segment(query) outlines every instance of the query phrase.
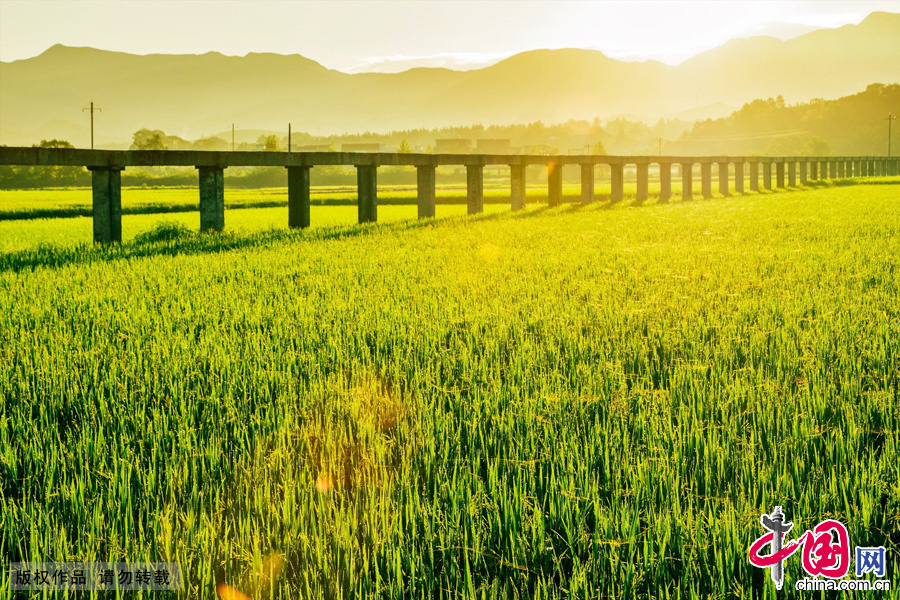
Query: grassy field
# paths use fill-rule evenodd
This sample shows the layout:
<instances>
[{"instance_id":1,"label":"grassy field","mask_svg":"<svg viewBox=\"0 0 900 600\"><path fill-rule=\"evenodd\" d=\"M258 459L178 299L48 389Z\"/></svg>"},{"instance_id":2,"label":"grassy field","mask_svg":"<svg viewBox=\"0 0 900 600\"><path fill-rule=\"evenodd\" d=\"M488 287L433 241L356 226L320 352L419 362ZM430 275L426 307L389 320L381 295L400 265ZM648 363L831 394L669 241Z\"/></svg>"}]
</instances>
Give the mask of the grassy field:
<instances>
[{"instance_id":1,"label":"grassy field","mask_svg":"<svg viewBox=\"0 0 900 600\"><path fill-rule=\"evenodd\" d=\"M593 205L497 212L418 223L412 206L378 208L386 223L355 227L355 207L314 208L312 230L288 231L285 208L226 212L226 234L179 232L109 248L91 247L88 218L7 222L0 227L0 553L13 560L177 561L186 577L185 598L211 598L219 581L260 597L309 598L725 598L776 597L768 572L748 566L748 545L762 533L759 514L782 504L797 533L830 516L847 523L853 545L888 547L888 577L900 570L900 194L896 185L856 185L641 207ZM159 215L125 217L126 239L153 229ZM803 573L797 555L786 562L785 598ZM0 593L8 588L8 571L1 572ZM198 215L180 215L195 229Z\"/></svg>"},{"instance_id":2,"label":"grassy field","mask_svg":"<svg viewBox=\"0 0 900 600\"><path fill-rule=\"evenodd\" d=\"M91 188L51 188L24 190L0 190L0 221L42 218L61 218L91 215ZM200 195L196 186L185 187L124 187L122 192L123 212L127 214L149 214L179 212L197 212ZM226 186L225 203L229 209L282 207L287 205L287 187L254 189L230 188ZM330 186L314 185L311 189L311 204L325 206L356 205L357 191L355 186ZM416 185L380 185L378 192L380 205L416 205ZM508 178L491 177L484 180L485 203L508 204L510 191ZM443 182L439 184L436 195L438 204L457 205L466 203L466 185ZM545 178L540 183L529 183L525 192L529 203L547 203L547 187ZM565 202L580 202L580 179L564 181L563 196ZM611 186L607 177L596 175L595 194L600 200L608 200ZM633 175L627 174L624 189L626 197L634 197L637 191ZM673 174L672 193L675 198L680 197L682 189L680 176ZM658 197L659 185L657 177L650 177L648 192L652 198ZM701 192L700 174L696 172L693 179L693 193L698 197ZM867 178L866 183L890 183L890 178ZM836 183L854 184L861 180L847 179ZM821 182L810 182L810 187L830 184ZM749 191L749 178L744 187ZM713 188L719 190L716 179ZM729 185L734 188L733 176Z\"/></svg>"},{"instance_id":3,"label":"grassy field","mask_svg":"<svg viewBox=\"0 0 900 600\"><path fill-rule=\"evenodd\" d=\"M31 190L0 190L0 221L42 218L61 218L91 215L92 198L90 188L48 188ZM196 187L126 188L122 190L123 214L144 214L194 212L198 211L199 193ZM287 187L254 189L226 188L225 202L227 209L287 207ZM316 186L311 189L311 201L312 205L337 206L355 206L357 201L357 189L350 186ZM388 186L380 185L378 192L380 205L415 206L417 195L416 186L400 185ZM449 205L466 205L466 185L444 185L437 189L437 203ZM486 184L484 194L486 203L509 204L509 185ZM528 185L527 200L533 203L547 203L547 190L545 185ZM564 198L570 202L580 201L580 185L571 183L564 186ZM603 197L609 197L609 185L597 185L596 193Z\"/></svg>"}]
</instances>

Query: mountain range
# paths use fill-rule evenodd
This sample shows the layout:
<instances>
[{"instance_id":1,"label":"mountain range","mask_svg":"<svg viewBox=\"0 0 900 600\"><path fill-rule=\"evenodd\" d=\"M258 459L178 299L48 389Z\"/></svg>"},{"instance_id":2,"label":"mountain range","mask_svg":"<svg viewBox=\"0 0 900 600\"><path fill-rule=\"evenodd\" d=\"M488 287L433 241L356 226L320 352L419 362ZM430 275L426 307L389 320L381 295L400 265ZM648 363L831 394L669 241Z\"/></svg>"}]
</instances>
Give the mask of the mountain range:
<instances>
[{"instance_id":1,"label":"mountain range","mask_svg":"<svg viewBox=\"0 0 900 600\"><path fill-rule=\"evenodd\" d=\"M787 103L819 98L834 98L864 89L868 84L900 82L900 14L874 12L857 25L817 30L786 41L766 36L736 39L672 67L657 61L629 62L612 59L597 51L580 49L536 50L518 54L485 68L465 71L419 67L399 73L342 73L301 56L252 53L239 58L212 52L200 55L139 55L58 45L33 58L0 63L0 144L30 144L45 138L66 138L82 148L89 143L88 117L80 110L92 101L103 110L95 116L99 144L128 142L135 130L146 127L193 139L229 128L232 122L245 129L285 130L289 121L296 132L325 133L380 131L477 123L500 124L634 116L650 120L681 114L703 115L702 107L710 107L737 106L756 98L782 96Z\"/></svg>"}]
</instances>

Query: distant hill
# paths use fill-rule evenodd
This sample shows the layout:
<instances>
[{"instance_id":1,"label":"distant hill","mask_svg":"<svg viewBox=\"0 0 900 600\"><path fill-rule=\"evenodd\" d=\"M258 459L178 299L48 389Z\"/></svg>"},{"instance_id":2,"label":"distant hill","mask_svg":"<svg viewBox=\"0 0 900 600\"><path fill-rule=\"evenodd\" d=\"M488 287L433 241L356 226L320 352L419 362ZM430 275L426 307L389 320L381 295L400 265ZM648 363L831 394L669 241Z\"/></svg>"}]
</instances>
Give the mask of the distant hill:
<instances>
[{"instance_id":1,"label":"distant hill","mask_svg":"<svg viewBox=\"0 0 900 600\"><path fill-rule=\"evenodd\" d=\"M873 82L900 82L900 54L896 50L900 32L900 14L873 13L858 25L816 31L785 41L767 36L735 40L674 67L657 62L622 62L588 49L538 50L516 55L489 67L468 71L420 68L394 74L344 74L297 55L256 54L236 58L214 53L199 55L137 55L56 45L35 58L0 64L0 144L29 144L44 138L65 138L85 147L88 139L87 119L79 110L93 99L104 111L97 116L98 140L125 144L139 128L161 129L172 135L194 138L224 130L234 121L241 128L281 131L292 121L295 131L330 133L379 131L476 123L563 122L567 120L631 114L653 119L715 105L738 106L750 98L783 96L787 102L836 97L854 92Z\"/></svg>"}]
</instances>

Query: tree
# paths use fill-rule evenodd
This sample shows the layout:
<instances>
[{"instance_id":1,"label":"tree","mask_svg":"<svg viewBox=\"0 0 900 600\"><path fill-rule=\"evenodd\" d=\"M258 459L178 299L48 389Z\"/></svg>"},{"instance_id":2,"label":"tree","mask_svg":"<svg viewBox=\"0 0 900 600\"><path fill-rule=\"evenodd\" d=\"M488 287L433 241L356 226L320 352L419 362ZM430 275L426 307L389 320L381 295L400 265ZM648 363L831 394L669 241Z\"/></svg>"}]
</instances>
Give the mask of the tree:
<instances>
[{"instance_id":1,"label":"tree","mask_svg":"<svg viewBox=\"0 0 900 600\"><path fill-rule=\"evenodd\" d=\"M133 134L133 143L130 149L135 150L166 150L167 147L164 141L165 133L160 130L150 130L144 127Z\"/></svg>"},{"instance_id":2,"label":"tree","mask_svg":"<svg viewBox=\"0 0 900 600\"><path fill-rule=\"evenodd\" d=\"M406 139L403 139L400 144L398 148L398 153L404 154L408 154L413 152L412 148Z\"/></svg>"},{"instance_id":3,"label":"tree","mask_svg":"<svg viewBox=\"0 0 900 600\"><path fill-rule=\"evenodd\" d=\"M33 147L46 148L74 148L74 146L69 142L65 140L55 139L49 140L43 140L38 144Z\"/></svg>"},{"instance_id":4,"label":"tree","mask_svg":"<svg viewBox=\"0 0 900 600\"><path fill-rule=\"evenodd\" d=\"M606 155L607 153L603 144L602 141L598 140L591 147L591 154L596 155Z\"/></svg>"},{"instance_id":5,"label":"tree","mask_svg":"<svg viewBox=\"0 0 900 600\"><path fill-rule=\"evenodd\" d=\"M191 149L195 150L218 151L230 150L230 144L224 139L217 137L207 137L205 138L201 138L193 142Z\"/></svg>"},{"instance_id":6,"label":"tree","mask_svg":"<svg viewBox=\"0 0 900 600\"><path fill-rule=\"evenodd\" d=\"M280 146L279 141L277 136L273 134L268 136L264 135L259 136L257 141L257 145L261 146L263 151L275 152L280 151Z\"/></svg>"}]
</instances>

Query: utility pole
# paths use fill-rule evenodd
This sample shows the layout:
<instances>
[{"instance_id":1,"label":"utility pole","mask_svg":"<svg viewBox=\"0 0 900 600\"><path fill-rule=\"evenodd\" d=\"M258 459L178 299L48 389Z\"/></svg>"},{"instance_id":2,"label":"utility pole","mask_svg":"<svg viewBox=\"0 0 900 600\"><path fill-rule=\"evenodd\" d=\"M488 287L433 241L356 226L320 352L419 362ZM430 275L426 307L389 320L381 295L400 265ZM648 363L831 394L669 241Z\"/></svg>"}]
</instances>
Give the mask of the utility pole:
<instances>
[{"instance_id":1,"label":"utility pole","mask_svg":"<svg viewBox=\"0 0 900 600\"><path fill-rule=\"evenodd\" d=\"M232 151L236 150L235 149L235 126L233 122L232 124Z\"/></svg>"},{"instance_id":2,"label":"utility pole","mask_svg":"<svg viewBox=\"0 0 900 600\"><path fill-rule=\"evenodd\" d=\"M102 112L102 109L94 106L94 102L92 101L89 107L82 108L82 112L86 111L90 112L91 141L91 149L94 149L94 112L97 111Z\"/></svg>"},{"instance_id":3,"label":"utility pole","mask_svg":"<svg viewBox=\"0 0 900 600\"><path fill-rule=\"evenodd\" d=\"M288 123L288 153L291 153L291 123Z\"/></svg>"},{"instance_id":4,"label":"utility pole","mask_svg":"<svg viewBox=\"0 0 900 600\"><path fill-rule=\"evenodd\" d=\"M885 118L888 122L888 151L887 155L890 159L891 155L892 121L898 118L891 113L890 114Z\"/></svg>"}]
</instances>

